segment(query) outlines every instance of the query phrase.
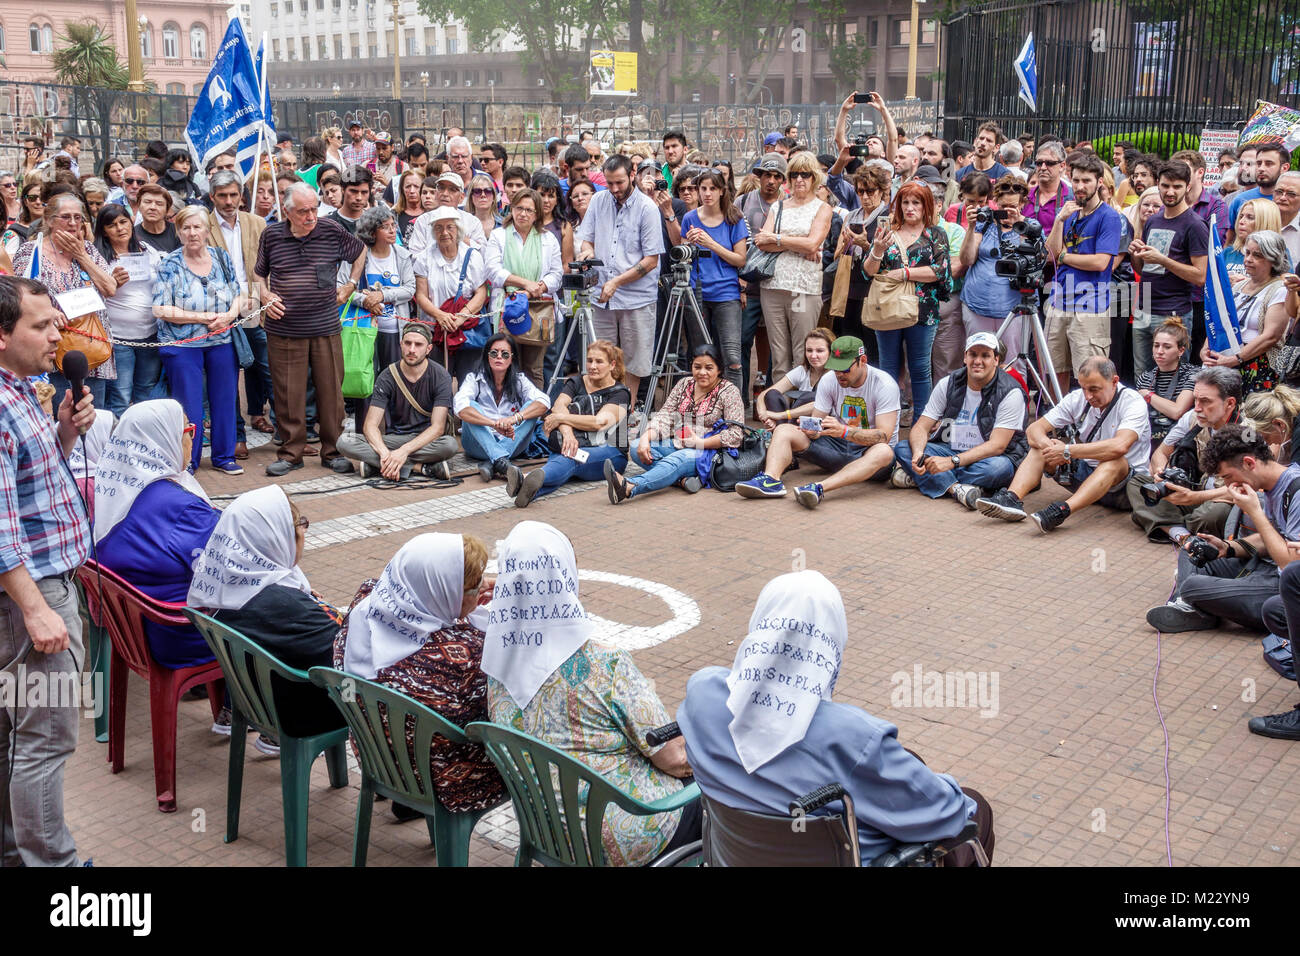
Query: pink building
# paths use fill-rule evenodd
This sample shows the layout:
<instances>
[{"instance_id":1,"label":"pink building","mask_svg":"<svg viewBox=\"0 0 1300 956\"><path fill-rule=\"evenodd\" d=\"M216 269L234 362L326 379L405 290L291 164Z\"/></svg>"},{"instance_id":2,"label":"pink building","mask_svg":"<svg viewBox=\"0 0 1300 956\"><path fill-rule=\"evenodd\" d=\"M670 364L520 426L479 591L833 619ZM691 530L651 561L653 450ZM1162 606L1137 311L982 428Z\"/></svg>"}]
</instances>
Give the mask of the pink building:
<instances>
[{"instance_id":1,"label":"pink building","mask_svg":"<svg viewBox=\"0 0 1300 956\"><path fill-rule=\"evenodd\" d=\"M196 94L205 80L215 45L220 42L229 20L229 3L210 0L137 0L137 15L145 19L140 31L145 83L157 92ZM4 78L11 81L48 82L52 79L50 57L67 22L93 20L112 36L125 66L127 59L126 42L125 3L120 0L43 0L35 5L14 0L0 0L0 52L6 63Z\"/></svg>"}]
</instances>

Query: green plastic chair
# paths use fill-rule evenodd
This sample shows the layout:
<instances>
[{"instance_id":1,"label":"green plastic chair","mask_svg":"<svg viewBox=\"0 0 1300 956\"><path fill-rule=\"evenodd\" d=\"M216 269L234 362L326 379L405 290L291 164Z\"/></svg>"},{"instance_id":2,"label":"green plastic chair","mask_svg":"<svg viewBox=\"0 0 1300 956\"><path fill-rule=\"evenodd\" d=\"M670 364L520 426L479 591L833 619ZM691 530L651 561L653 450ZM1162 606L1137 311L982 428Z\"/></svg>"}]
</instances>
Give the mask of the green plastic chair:
<instances>
[{"instance_id":1,"label":"green plastic chair","mask_svg":"<svg viewBox=\"0 0 1300 956\"><path fill-rule=\"evenodd\" d=\"M435 734L457 744L470 742L461 728L432 709L389 687L332 668L314 667L308 672L311 680L325 689L346 718L357 746L363 779L358 800L353 855L353 866L365 866L375 793L407 805L424 814L439 867L468 867L469 844L474 825L489 810L450 812L440 804L432 785L433 774L430 764L430 745ZM413 749L407 746L404 728L412 728Z\"/></svg>"},{"instance_id":2,"label":"green plastic chair","mask_svg":"<svg viewBox=\"0 0 1300 956\"><path fill-rule=\"evenodd\" d=\"M258 644L233 629L192 608L183 610L210 646L224 674L231 698L232 711L228 777L226 844L237 840L238 833L246 739L249 727L279 738L280 763L287 866L306 866L310 775L315 758L325 752L330 786L336 789L347 786L346 727L307 737L295 737L283 732L272 689L272 675L287 683L311 683L307 673L284 664Z\"/></svg>"},{"instance_id":3,"label":"green plastic chair","mask_svg":"<svg viewBox=\"0 0 1300 956\"><path fill-rule=\"evenodd\" d=\"M535 860L549 866L607 866L600 833L606 809L611 803L634 815L645 816L677 810L699 797L699 787L693 782L677 793L649 804L631 796L583 763L531 735L494 723L474 722L465 729L471 740L481 742L502 776L513 802L520 833L520 845L514 865L529 867ZM589 787L585 797L579 795L584 783ZM585 826L580 810L585 807Z\"/></svg>"},{"instance_id":4,"label":"green plastic chair","mask_svg":"<svg viewBox=\"0 0 1300 956\"><path fill-rule=\"evenodd\" d=\"M76 581L80 614L83 624L84 645L90 662L96 706L93 722L96 742L108 742L109 700L109 675L112 650L110 637L106 629L97 622L91 614L82 583L79 577Z\"/></svg>"}]
</instances>

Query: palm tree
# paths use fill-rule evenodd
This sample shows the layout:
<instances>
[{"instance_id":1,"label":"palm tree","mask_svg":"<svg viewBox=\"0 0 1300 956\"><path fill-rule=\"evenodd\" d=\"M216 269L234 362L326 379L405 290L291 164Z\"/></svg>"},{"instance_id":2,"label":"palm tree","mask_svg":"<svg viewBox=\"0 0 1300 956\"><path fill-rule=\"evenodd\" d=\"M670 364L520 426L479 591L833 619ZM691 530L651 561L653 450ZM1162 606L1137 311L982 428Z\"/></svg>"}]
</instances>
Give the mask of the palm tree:
<instances>
[{"instance_id":1,"label":"palm tree","mask_svg":"<svg viewBox=\"0 0 1300 956\"><path fill-rule=\"evenodd\" d=\"M119 60L117 48L103 33L99 25L90 19L82 22L71 22L65 25L66 33L57 37L61 47L52 54L57 83L83 87L104 87L112 89L127 89L128 71Z\"/></svg>"}]
</instances>

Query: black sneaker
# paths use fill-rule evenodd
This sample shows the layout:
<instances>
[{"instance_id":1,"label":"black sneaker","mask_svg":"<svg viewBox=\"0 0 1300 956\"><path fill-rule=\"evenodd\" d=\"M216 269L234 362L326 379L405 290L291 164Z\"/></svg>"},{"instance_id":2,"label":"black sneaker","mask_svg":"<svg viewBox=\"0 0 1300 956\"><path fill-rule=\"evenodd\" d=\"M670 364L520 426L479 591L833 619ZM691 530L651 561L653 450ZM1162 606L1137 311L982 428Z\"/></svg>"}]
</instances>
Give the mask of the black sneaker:
<instances>
[{"instance_id":1,"label":"black sneaker","mask_svg":"<svg viewBox=\"0 0 1300 956\"><path fill-rule=\"evenodd\" d=\"M1291 710L1283 713L1261 717L1252 717L1248 722L1248 728L1250 732L1263 736L1291 740L1300 740L1300 704Z\"/></svg>"},{"instance_id":2,"label":"black sneaker","mask_svg":"<svg viewBox=\"0 0 1300 956\"><path fill-rule=\"evenodd\" d=\"M277 459L277 461L271 463L266 466L265 472L268 476L275 477L281 477L288 474L290 471L303 468L303 461L294 462L286 459Z\"/></svg>"},{"instance_id":3,"label":"black sneaker","mask_svg":"<svg viewBox=\"0 0 1300 956\"><path fill-rule=\"evenodd\" d=\"M478 472L482 480L486 482L491 482L493 478L493 463L484 460L478 467Z\"/></svg>"},{"instance_id":4,"label":"black sneaker","mask_svg":"<svg viewBox=\"0 0 1300 956\"><path fill-rule=\"evenodd\" d=\"M1058 501L1050 504L1046 507L1036 512L1031 516L1040 533L1049 533L1061 525L1071 513L1068 505Z\"/></svg>"},{"instance_id":5,"label":"black sneaker","mask_svg":"<svg viewBox=\"0 0 1300 956\"><path fill-rule=\"evenodd\" d=\"M1153 607L1145 614L1148 624L1162 633L1176 633L1195 630L1213 629L1218 626L1218 619L1203 613L1180 599L1176 599L1165 604Z\"/></svg>"},{"instance_id":6,"label":"black sneaker","mask_svg":"<svg viewBox=\"0 0 1300 956\"><path fill-rule=\"evenodd\" d=\"M444 481L450 481L452 478L448 459L443 461L434 463L424 463L421 467L421 472L424 477Z\"/></svg>"},{"instance_id":7,"label":"black sneaker","mask_svg":"<svg viewBox=\"0 0 1300 956\"><path fill-rule=\"evenodd\" d=\"M350 474L354 472L354 466L352 462L344 456L337 456L328 462L322 461L322 464L329 468L337 474Z\"/></svg>"},{"instance_id":8,"label":"black sneaker","mask_svg":"<svg viewBox=\"0 0 1300 956\"><path fill-rule=\"evenodd\" d=\"M505 479L507 496L513 498L518 495L523 479L523 472L516 466L512 464L507 466Z\"/></svg>"},{"instance_id":9,"label":"black sneaker","mask_svg":"<svg viewBox=\"0 0 1300 956\"><path fill-rule=\"evenodd\" d=\"M999 518L1006 521L1017 521L1024 520L1027 516L1020 498L1008 489L1000 489L989 496L978 500L976 506L980 513L986 516Z\"/></svg>"}]
</instances>

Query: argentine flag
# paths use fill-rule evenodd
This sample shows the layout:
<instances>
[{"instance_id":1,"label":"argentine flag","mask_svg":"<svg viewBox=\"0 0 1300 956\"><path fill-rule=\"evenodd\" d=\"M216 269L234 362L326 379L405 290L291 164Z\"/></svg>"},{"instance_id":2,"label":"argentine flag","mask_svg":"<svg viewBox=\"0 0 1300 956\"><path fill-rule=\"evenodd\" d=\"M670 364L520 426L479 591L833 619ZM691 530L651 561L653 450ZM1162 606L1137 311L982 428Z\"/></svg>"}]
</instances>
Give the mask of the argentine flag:
<instances>
[{"instance_id":1,"label":"argentine flag","mask_svg":"<svg viewBox=\"0 0 1300 956\"><path fill-rule=\"evenodd\" d=\"M1205 309L1207 340L1210 349L1221 355L1235 355L1242 347L1239 323L1223 250L1216 227L1217 215L1210 218L1209 229L1210 250L1207 266L1205 290Z\"/></svg>"},{"instance_id":2,"label":"argentine flag","mask_svg":"<svg viewBox=\"0 0 1300 956\"><path fill-rule=\"evenodd\" d=\"M199 169L204 169L211 157L236 146L238 152L238 163L244 179L251 175L258 151L258 133L264 130L273 142L274 132L267 109L269 102L263 96L259 72L239 18L231 20L216 55L185 132L186 141Z\"/></svg>"}]
</instances>

